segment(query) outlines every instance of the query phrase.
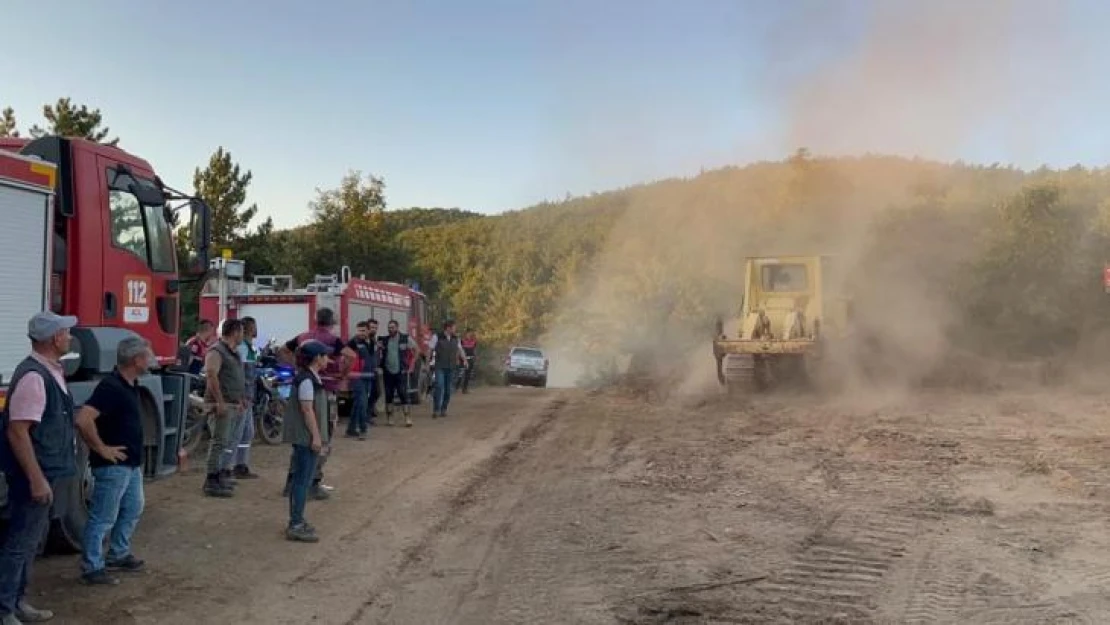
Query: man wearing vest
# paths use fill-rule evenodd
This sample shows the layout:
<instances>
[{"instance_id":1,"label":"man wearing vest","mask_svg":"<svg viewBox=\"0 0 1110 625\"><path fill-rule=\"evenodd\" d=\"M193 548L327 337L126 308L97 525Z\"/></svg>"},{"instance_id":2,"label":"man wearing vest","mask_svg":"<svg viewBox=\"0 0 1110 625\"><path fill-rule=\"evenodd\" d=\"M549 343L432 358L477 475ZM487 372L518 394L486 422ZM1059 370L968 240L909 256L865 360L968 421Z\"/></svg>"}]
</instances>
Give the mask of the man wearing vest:
<instances>
[{"instance_id":1,"label":"man wearing vest","mask_svg":"<svg viewBox=\"0 0 1110 625\"><path fill-rule=\"evenodd\" d=\"M221 464L231 440L233 429L246 407L244 364L239 356L238 347L243 339L242 320L228 319L222 323L220 340L208 351L205 362L206 376L206 402L215 407L212 423L212 433L206 465L206 478L203 489L205 495L224 498L233 496L234 482L225 474L221 473Z\"/></svg>"},{"instance_id":2,"label":"man wearing vest","mask_svg":"<svg viewBox=\"0 0 1110 625\"><path fill-rule=\"evenodd\" d=\"M387 425L393 425L392 412L395 397L400 405L407 406L409 402L407 376L411 375L415 365L415 360L408 335L399 332L399 324L395 319L387 323L387 335L379 338L380 352L382 356L382 365ZM406 409L405 416L405 427L412 427L411 418Z\"/></svg>"},{"instance_id":3,"label":"man wearing vest","mask_svg":"<svg viewBox=\"0 0 1110 625\"><path fill-rule=\"evenodd\" d=\"M371 389L376 383L375 373L378 366L378 344L369 337L369 321L359 321L356 326L356 336L348 342L348 347L356 352L358 367L350 373L352 408L345 436L365 441L369 426L368 403L371 394Z\"/></svg>"},{"instance_id":4,"label":"man wearing vest","mask_svg":"<svg viewBox=\"0 0 1110 625\"><path fill-rule=\"evenodd\" d=\"M287 496L290 501L290 516L286 531L287 540L305 542L318 542L318 537L314 528L306 522L304 513L317 458L324 454L326 449L324 441L330 438L331 421L328 417L328 400L319 374L326 366L329 355L333 352L333 348L315 340L307 340L300 343L295 353L297 372L294 382L296 400L286 404L284 420L283 440L292 445L289 486Z\"/></svg>"},{"instance_id":5,"label":"man wearing vest","mask_svg":"<svg viewBox=\"0 0 1110 625\"><path fill-rule=\"evenodd\" d=\"M455 373L459 366L466 367L467 363L459 339L455 334L455 321L447 320L444 324L442 332L432 336L429 342L429 348L432 352L432 357L435 385L435 391L432 417L446 417L446 412L450 399Z\"/></svg>"},{"instance_id":6,"label":"man wearing vest","mask_svg":"<svg viewBox=\"0 0 1110 625\"><path fill-rule=\"evenodd\" d=\"M40 622L53 618L53 612L34 608L25 599L26 585L30 577L32 564L48 528L55 480L76 475L74 415L74 403L66 385L61 359L70 349L70 330L78 323L76 318L43 311L32 317L27 325L33 352L16 367L11 379L7 404L0 416L0 464L7 482L10 519L0 552L0 625L16 625L22 622Z\"/></svg>"},{"instance_id":7,"label":"man wearing vest","mask_svg":"<svg viewBox=\"0 0 1110 625\"><path fill-rule=\"evenodd\" d=\"M243 339L237 350L244 367L244 375L246 406L232 433L230 449L226 450L225 462L222 468L225 479L257 479L259 476L251 471L249 466L251 445L255 435L253 407L256 398L258 381L257 366L258 353L253 341L257 338L257 324L253 317L247 316L242 318L243 328Z\"/></svg>"},{"instance_id":8,"label":"man wearing vest","mask_svg":"<svg viewBox=\"0 0 1110 625\"><path fill-rule=\"evenodd\" d=\"M291 355L302 342L309 340L319 341L332 349L331 357L326 366L320 373L321 381L328 399L329 413L328 418L331 425L328 433L329 439L324 441L324 451L317 461L315 478L312 485L311 496L315 499L325 499L329 497L328 491L330 487L324 487L322 480L323 476L323 468L330 453L330 435L338 421L337 393L341 380L349 372L349 368L357 357L354 351L344 345L342 341L334 332L337 321L335 314L330 308L318 308L315 315L316 326L313 330L301 334L286 343L285 347ZM286 483L284 496L288 496L293 468L291 464Z\"/></svg>"}]
</instances>

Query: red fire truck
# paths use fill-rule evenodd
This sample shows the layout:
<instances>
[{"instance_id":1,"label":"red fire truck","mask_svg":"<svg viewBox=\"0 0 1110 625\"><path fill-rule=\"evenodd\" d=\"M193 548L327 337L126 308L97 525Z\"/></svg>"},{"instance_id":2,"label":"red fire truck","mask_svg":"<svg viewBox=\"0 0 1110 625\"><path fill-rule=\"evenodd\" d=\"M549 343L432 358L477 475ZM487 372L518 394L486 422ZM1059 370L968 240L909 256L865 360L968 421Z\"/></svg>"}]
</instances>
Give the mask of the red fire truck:
<instances>
[{"instance_id":1,"label":"red fire truck","mask_svg":"<svg viewBox=\"0 0 1110 625\"><path fill-rule=\"evenodd\" d=\"M180 278L173 233L182 211L188 213L191 260L181 272L199 277L208 271L210 211L204 203L165 186L147 162L120 149L85 140L49 136L33 139L0 138L0 212L6 221L0 231L0 257L7 258L6 284L0 286L0 376L0 402L7 396L4 384L30 348L26 336L27 321L34 312L44 309L78 317L70 355L63 360L70 390L78 406L88 398L99 379L113 370L118 342L136 333L149 341L161 367L141 380L145 443L145 475L154 478L175 473L189 386L186 377L167 368L177 359ZM59 549L78 549L87 514L87 496L91 478L85 445L78 444L78 475L55 485L50 544Z\"/></svg>"},{"instance_id":2,"label":"red fire truck","mask_svg":"<svg viewBox=\"0 0 1110 625\"><path fill-rule=\"evenodd\" d=\"M388 321L395 320L419 347L419 361L409 381L410 402L419 403L431 381L427 362L427 343L431 335L426 298L415 286L350 277L350 270L345 266L338 275L317 275L312 283L302 288L296 288L292 275L257 275L250 281L227 279L225 296L226 316L220 309L219 279L210 279L203 290L200 306L200 316L218 323L224 318L252 317L256 320L260 342L279 344L313 328L316 309L324 307L330 308L336 313L339 323L338 332L345 342L355 334L357 322L373 319L379 321L379 335L385 334ZM341 393L341 410L346 408L346 400Z\"/></svg>"}]
</instances>

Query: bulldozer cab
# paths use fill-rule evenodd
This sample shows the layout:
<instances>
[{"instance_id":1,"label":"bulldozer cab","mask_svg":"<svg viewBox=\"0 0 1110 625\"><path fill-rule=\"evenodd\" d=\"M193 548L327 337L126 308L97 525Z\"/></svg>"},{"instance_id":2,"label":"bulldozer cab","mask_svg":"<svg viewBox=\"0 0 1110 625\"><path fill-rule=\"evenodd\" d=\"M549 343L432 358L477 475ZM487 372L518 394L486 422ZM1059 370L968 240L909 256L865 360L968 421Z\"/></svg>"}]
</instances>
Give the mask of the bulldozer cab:
<instances>
[{"instance_id":1,"label":"bulldozer cab","mask_svg":"<svg viewBox=\"0 0 1110 625\"><path fill-rule=\"evenodd\" d=\"M742 338L758 338L789 339L814 338L823 331L846 327L850 310L847 300L839 295L842 291L842 276L838 273L836 259L830 256L786 256L782 257L753 257L746 260L745 287L739 316L742 321Z\"/></svg>"}]
</instances>

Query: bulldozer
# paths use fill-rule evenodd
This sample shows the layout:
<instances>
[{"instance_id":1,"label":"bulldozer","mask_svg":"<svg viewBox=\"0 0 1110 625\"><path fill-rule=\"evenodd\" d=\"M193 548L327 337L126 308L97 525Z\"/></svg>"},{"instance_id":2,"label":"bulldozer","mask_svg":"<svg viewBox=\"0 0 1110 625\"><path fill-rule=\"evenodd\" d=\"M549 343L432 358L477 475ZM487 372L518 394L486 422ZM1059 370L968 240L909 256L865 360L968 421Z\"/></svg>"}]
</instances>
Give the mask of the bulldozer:
<instances>
[{"instance_id":1,"label":"bulldozer","mask_svg":"<svg viewBox=\"0 0 1110 625\"><path fill-rule=\"evenodd\" d=\"M786 385L810 386L819 376L826 381L831 368L827 358L848 335L851 301L840 294L835 256L788 256L783 257L750 257L745 260L743 297L737 315L727 321L719 318L713 346L719 383L731 394L764 391Z\"/></svg>"}]
</instances>

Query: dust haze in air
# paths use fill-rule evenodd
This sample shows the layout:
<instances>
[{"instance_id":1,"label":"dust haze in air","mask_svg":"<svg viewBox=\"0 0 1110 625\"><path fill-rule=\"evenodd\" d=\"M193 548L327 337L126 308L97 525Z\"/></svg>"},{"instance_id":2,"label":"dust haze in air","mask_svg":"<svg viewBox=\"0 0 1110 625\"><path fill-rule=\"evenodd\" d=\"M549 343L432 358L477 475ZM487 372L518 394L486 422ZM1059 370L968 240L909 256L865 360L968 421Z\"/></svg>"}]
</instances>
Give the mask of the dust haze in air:
<instances>
[{"instance_id":1,"label":"dust haze in air","mask_svg":"<svg viewBox=\"0 0 1110 625\"><path fill-rule=\"evenodd\" d=\"M562 299L553 325L544 342L553 358L552 385L569 385L626 370L635 358L647 358L665 380L680 380L678 394L698 395L717 386L710 344L715 317L735 313L741 294L743 257L752 255L835 254L846 269L844 287L854 295L856 316L885 342L887 366L900 386L914 385L947 368L952 378L963 351L949 332L958 314L944 290L975 247L977 213L945 221L911 211L930 185L952 174L928 162L865 155L884 154L946 161L972 159L982 137L998 138L1012 163L1036 163L1039 134L1028 121L1074 77L1061 69L1074 54L1043 2L873 0L869 2L810 2L775 24L768 38L766 89L774 93L785 116L781 127L759 137L736 137L737 142L773 146L767 157L778 161L805 146L814 156L711 171L692 178L624 190L625 209L588 275ZM860 33L851 46L830 53L822 40L826 26L850 9ZM791 66L792 54L822 49L823 59L809 71L776 75L776 66ZM1014 68L1009 60L1018 45L1035 48L1040 64ZM1035 39L1018 35L1034 23ZM890 227L895 212L902 226ZM981 362L965 366L983 371ZM650 103L629 104L641 110Z\"/></svg>"}]
</instances>

